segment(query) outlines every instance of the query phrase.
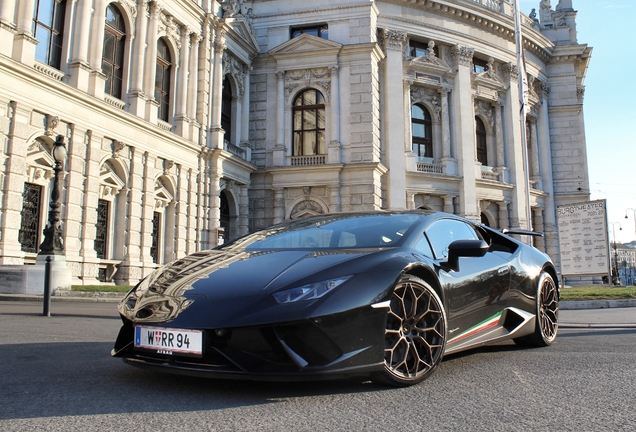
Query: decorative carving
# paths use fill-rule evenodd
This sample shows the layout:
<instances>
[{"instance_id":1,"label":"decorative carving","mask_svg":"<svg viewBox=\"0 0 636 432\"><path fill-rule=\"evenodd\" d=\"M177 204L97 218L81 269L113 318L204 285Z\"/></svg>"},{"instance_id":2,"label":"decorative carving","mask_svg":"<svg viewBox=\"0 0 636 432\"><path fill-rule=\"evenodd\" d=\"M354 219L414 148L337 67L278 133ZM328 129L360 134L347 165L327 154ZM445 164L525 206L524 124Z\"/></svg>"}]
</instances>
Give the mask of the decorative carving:
<instances>
[{"instance_id":1,"label":"decorative carving","mask_svg":"<svg viewBox=\"0 0 636 432\"><path fill-rule=\"evenodd\" d=\"M382 29L382 39L384 50L391 49L402 51L403 47L407 40L407 33L389 29Z\"/></svg>"},{"instance_id":2,"label":"decorative carving","mask_svg":"<svg viewBox=\"0 0 636 432\"><path fill-rule=\"evenodd\" d=\"M285 85L285 96L288 97L289 97L294 90L295 89L301 85L300 83L289 83Z\"/></svg>"},{"instance_id":3,"label":"decorative carving","mask_svg":"<svg viewBox=\"0 0 636 432\"><path fill-rule=\"evenodd\" d=\"M122 141L114 140L113 139L112 145L113 153L113 157L119 157L120 153L126 146Z\"/></svg>"},{"instance_id":4,"label":"decorative carving","mask_svg":"<svg viewBox=\"0 0 636 432\"><path fill-rule=\"evenodd\" d=\"M304 188L303 186L303 191L306 196L309 197L311 193L311 186L305 186Z\"/></svg>"},{"instance_id":5,"label":"decorative carving","mask_svg":"<svg viewBox=\"0 0 636 432\"><path fill-rule=\"evenodd\" d=\"M48 114L46 114L46 130L45 134L48 136L53 136L55 133L55 129L59 124L59 117Z\"/></svg>"},{"instance_id":6,"label":"decorative carving","mask_svg":"<svg viewBox=\"0 0 636 432\"><path fill-rule=\"evenodd\" d=\"M297 204L291 211L290 216L292 219L296 216L303 213L316 214L324 214L322 207L316 202L311 200L306 200Z\"/></svg>"},{"instance_id":7,"label":"decorative carving","mask_svg":"<svg viewBox=\"0 0 636 432\"><path fill-rule=\"evenodd\" d=\"M163 171L164 175L166 175L168 174L170 170L174 165L175 164L173 160L167 160L167 159L163 161Z\"/></svg>"},{"instance_id":8,"label":"decorative carving","mask_svg":"<svg viewBox=\"0 0 636 432\"><path fill-rule=\"evenodd\" d=\"M242 0L226 0L221 2L220 1L223 11L223 18L232 18L242 14L242 10L243 2Z\"/></svg>"},{"instance_id":9,"label":"decorative carving","mask_svg":"<svg viewBox=\"0 0 636 432\"><path fill-rule=\"evenodd\" d=\"M491 103L480 100L475 100L475 114L487 120L487 124L490 130L492 130L494 126L494 119L493 114L492 107Z\"/></svg>"},{"instance_id":10,"label":"decorative carving","mask_svg":"<svg viewBox=\"0 0 636 432\"><path fill-rule=\"evenodd\" d=\"M459 45L455 45L451 50L451 58L455 67L457 67L461 65L470 67L472 65L472 61L474 53L474 48L463 47Z\"/></svg>"},{"instance_id":11,"label":"decorative carving","mask_svg":"<svg viewBox=\"0 0 636 432\"><path fill-rule=\"evenodd\" d=\"M242 99L244 92L245 66L241 63L233 56L226 51L223 54L223 71L224 75L229 74L233 76L238 89L238 96Z\"/></svg>"},{"instance_id":12,"label":"decorative carving","mask_svg":"<svg viewBox=\"0 0 636 432\"><path fill-rule=\"evenodd\" d=\"M506 82L518 82L518 77L519 73L517 65L512 63L507 63L505 66L504 64L502 68L503 70L503 74Z\"/></svg>"},{"instance_id":13,"label":"decorative carving","mask_svg":"<svg viewBox=\"0 0 636 432\"><path fill-rule=\"evenodd\" d=\"M441 115L442 108L439 102L439 92L436 90L423 87L419 86L412 86L411 89L411 103L422 102L427 102L431 106L432 106L436 117L439 121L441 119L440 115Z\"/></svg>"}]
</instances>

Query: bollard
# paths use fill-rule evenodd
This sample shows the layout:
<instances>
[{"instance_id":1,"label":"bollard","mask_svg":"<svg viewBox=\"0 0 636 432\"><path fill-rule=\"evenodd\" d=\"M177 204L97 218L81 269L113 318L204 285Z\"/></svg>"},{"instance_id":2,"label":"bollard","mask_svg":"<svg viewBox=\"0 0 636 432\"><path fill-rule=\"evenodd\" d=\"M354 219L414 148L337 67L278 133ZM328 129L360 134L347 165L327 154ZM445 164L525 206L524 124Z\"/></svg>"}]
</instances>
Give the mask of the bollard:
<instances>
[{"instance_id":1,"label":"bollard","mask_svg":"<svg viewBox=\"0 0 636 432\"><path fill-rule=\"evenodd\" d=\"M50 317L51 290L50 284L51 280L50 274L51 272L51 265L52 257L48 255L46 258L44 280L44 295L43 316Z\"/></svg>"}]
</instances>

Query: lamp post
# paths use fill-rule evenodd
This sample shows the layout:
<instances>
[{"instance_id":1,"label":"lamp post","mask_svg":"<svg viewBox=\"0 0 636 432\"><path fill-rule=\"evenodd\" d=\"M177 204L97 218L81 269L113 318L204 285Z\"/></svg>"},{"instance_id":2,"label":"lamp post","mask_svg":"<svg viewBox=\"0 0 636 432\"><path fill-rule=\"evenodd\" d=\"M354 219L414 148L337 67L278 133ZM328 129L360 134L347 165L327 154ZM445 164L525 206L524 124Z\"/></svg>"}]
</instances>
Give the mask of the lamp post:
<instances>
[{"instance_id":1,"label":"lamp post","mask_svg":"<svg viewBox=\"0 0 636 432\"><path fill-rule=\"evenodd\" d=\"M619 222L611 222L610 225L612 225L612 230L614 249L614 263L612 269L612 283L613 285L617 285L616 280L617 282L618 276L618 261L617 246L615 238L615 225L619 225L619 230L623 230Z\"/></svg>"},{"instance_id":2,"label":"lamp post","mask_svg":"<svg viewBox=\"0 0 636 432\"><path fill-rule=\"evenodd\" d=\"M63 167L67 152L63 135L58 135L54 144L52 155L55 161L54 170L54 178L47 224L43 231L44 239L40 247L40 251L37 255L64 255L64 247L62 237L62 229L60 217L61 212L60 210L61 204L60 200L61 194L61 183L64 176Z\"/></svg>"}]
</instances>

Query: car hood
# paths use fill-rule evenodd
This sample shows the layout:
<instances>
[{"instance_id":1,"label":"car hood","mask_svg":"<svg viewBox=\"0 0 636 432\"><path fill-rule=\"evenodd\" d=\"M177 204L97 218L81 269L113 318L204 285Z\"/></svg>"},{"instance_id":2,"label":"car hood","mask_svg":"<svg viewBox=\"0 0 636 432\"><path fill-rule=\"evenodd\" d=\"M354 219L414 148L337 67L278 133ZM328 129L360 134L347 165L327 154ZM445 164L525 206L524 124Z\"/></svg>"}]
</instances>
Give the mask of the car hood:
<instances>
[{"instance_id":1,"label":"car hood","mask_svg":"<svg viewBox=\"0 0 636 432\"><path fill-rule=\"evenodd\" d=\"M120 303L119 310L126 318L138 323L157 323L177 321L188 327L209 327L231 322L239 325L253 314L263 315L264 311L278 305L271 293L286 288L291 288L331 277L328 273L318 275L316 273L373 252L368 250L362 251L356 250L319 252L291 250L271 251L234 252L219 250L212 250L197 253L177 261L153 273ZM185 321L181 314L188 309ZM334 278L345 274L333 274Z\"/></svg>"}]
</instances>

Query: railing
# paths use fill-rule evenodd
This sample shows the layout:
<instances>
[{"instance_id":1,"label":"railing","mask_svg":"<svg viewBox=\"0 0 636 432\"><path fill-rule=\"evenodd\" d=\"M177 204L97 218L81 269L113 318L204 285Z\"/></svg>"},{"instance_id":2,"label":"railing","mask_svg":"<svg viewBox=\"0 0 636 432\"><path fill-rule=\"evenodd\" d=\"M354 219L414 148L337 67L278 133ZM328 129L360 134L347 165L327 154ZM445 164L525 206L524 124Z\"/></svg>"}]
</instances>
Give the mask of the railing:
<instances>
[{"instance_id":1,"label":"railing","mask_svg":"<svg viewBox=\"0 0 636 432\"><path fill-rule=\"evenodd\" d=\"M169 123L162 120L158 119L158 126L162 129L167 131L171 131L173 126Z\"/></svg>"},{"instance_id":2,"label":"railing","mask_svg":"<svg viewBox=\"0 0 636 432\"><path fill-rule=\"evenodd\" d=\"M229 152L243 159L247 158L246 157L246 151L237 146L228 142L229 141L224 141L224 149Z\"/></svg>"},{"instance_id":3,"label":"railing","mask_svg":"<svg viewBox=\"0 0 636 432\"><path fill-rule=\"evenodd\" d=\"M475 2L482 5L499 12L503 12L502 7L503 0L472 0Z\"/></svg>"},{"instance_id":4,"label":"railing","mask_svg":"<svg viewBox=\"0 0 636 432\"><path fill-rule=\"evenodd\" d=\"M105 102L120 109L124 108L126 104L125 102L119 99L105 93L104 98Z\"/></svg>"},{"instance_id":5,"label":"railing","mask_svg":"<svg viewBox=\"0 0 636 432\"><path fill-rule=\"evenodd\" d=\"M34 69L41 73L42 73L56 80L61 81L66 74L57 69L42 63L36 61L34 65Z\"/></svg>"},{"instance_id":6,"label":"railing","mask_svg":"<svg viewBox=\"0 0 636 432\"><path fill-rule=\"evenodd\" d=\"M494 172L484 171L482 171L481 176L482 179L487 180L495 181L499 181L499 174Z\"/></svg>"},{"instance_id":7,"label":"railing","mask_svg":"<svg viewBox=\"0 0 636 432\"><path fill-rule=\"evenodd\" d=\"M444 174L443 171L443 165L439 164L433 164L421 162L417 162L416 164L416 168L418 172L430 173L435 174Z\"/></svg>"},{"instance_id":8,"label":"railing","mask_svg":"<svg viewBox=\"0 0 636 432\"><path fill-rule=\"evenodd\" d=\"M312 155L308 156L291 156L291 165L294 166L319 165L325 164L326 160L326 155Z\"/></svg>"}]
</instances>

